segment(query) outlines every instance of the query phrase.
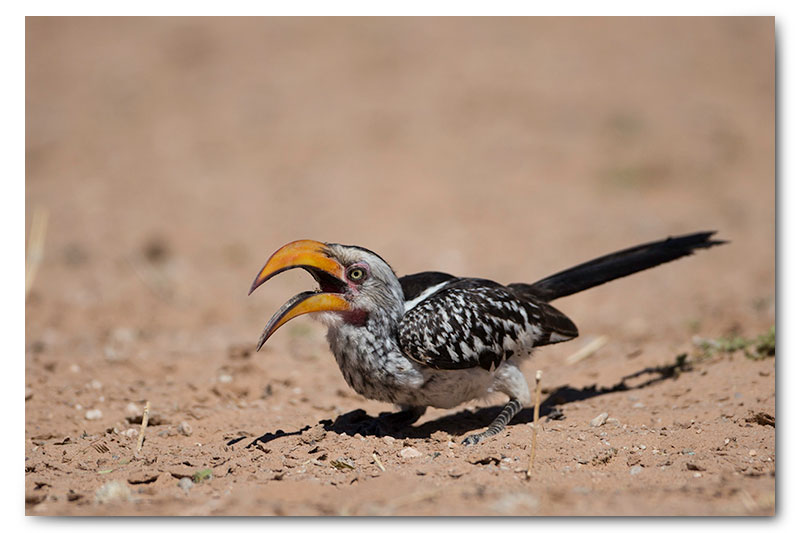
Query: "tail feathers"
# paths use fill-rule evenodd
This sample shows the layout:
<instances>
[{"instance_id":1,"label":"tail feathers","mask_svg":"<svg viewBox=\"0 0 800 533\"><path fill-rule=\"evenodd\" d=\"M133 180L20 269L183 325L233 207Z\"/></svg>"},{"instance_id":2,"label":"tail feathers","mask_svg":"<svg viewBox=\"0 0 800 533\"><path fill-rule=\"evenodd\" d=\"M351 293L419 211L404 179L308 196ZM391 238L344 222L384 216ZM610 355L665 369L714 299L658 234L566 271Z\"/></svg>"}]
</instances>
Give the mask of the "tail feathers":
<instances>
[{"instance_id":1,"label":"tail feathers","mask_svg":"<svg viewBox=\"0 0 800 533\"><path fill-rule=\"evenodd\" d=\"M552 275L532 284L514 284L509 286L544 301L552 301L646 269L693 254L694 250L724 244L728 241L710 239L717 231L695 233L644 244L603 256Z\"/></svg>"}]
</instances>

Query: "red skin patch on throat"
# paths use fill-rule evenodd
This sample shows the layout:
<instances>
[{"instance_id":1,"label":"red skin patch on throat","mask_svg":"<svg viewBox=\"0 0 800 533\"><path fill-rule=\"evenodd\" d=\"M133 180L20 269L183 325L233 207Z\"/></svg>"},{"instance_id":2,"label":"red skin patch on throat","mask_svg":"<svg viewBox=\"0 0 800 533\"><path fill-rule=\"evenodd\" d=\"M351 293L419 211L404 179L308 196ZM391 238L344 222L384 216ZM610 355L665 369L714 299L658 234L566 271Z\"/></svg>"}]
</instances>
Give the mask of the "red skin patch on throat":
<instances>
[{"instance_id":1,"label":"red skin patch on throat","mask_svg":"<svg viewBox=\"0 0 800 533\"><path fill-rule=\"evenodd\" d=\"M367 312L362 310L354 310L352 311L342 312L340 313L344 321L349 324L357 326L364 326L366 322L367 316Z\"/></svg>"}]
</instances>

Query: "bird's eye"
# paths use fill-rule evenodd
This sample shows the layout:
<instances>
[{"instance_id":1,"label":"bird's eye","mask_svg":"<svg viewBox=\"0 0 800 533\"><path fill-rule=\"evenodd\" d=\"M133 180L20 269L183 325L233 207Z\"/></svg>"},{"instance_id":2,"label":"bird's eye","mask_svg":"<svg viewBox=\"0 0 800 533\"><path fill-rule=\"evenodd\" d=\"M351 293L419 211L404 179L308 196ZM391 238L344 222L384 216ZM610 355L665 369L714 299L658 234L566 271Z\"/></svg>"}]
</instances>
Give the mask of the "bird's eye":
<instances>
[{"instance_id":1,"label":"bird's eye","mask_svg":"<svg viewBox=\"0 0 800 533\"><path fill-rule=\"evenodd\" d=\"M348 276L350 280L358 282L363 281L366 276L366 272L363 268L357 267L349 271Z\"/></svg>"}]
</instances>

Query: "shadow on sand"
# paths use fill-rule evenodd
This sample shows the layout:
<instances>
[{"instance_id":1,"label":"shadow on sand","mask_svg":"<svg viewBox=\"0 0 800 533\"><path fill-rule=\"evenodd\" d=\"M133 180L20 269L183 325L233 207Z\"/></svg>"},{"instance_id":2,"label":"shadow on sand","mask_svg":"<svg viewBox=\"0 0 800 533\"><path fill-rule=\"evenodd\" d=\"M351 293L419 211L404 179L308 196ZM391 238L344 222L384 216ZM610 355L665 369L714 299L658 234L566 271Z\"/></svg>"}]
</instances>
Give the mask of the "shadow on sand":
<instances>
[{"instance_id":1,"label":"shadow on sand","mask_svg":"<svg viewBox=\"0 0 800 533\"><path fill-rule=\"evenodd\" d=\"M342 414L334 421L320 420L326 430L350 435L367 434L389 435L400 438L427 438L437 431L459 436L471 431L486 428L502 410L502 406L484 407L474 411L465 410L414 426L398 428L388 428L375 424L387 413L383 413L378 417L371 417L361 409ZM565 418L559 406L611 393L643 389L665 380L677 378L681 372L691 370L686 354L677 357L673 364L646 368L621 378L619 382L609 387L598 387L594 385L579 389L565 385L549 392L540 407L540 416L554 420ZM508 425L524 424L533 420L533 407L524 408ZM630 381L644 377L648 379L635 385L630 385ZM377 425L382 431L374 431Z\"/></svg>"},{"instance_id":2,"label":"shadow on sand","mask_svg":"<svg viewBox=\"0 0 800 533\"><path fill-rule=\"evenodd\" d=\"M384 423L390 413L382 413L377 417L368 416L363 409L357 409L341 415L334 421L326 419L318 421L326 430L353 436L357 434L382 436L389 435L399 438L428 438L434 433L440 431L456 436L487 427L502 410L502 406L480 408L475 411L463 410L416 426L392 427ZM681 372L691 370L692 366L685 354L681 354L673 364L646 368L621 378L619 382L609 387L598 387L594 385L579 389L565 385L549 392L540 407L540 416L553 420L565 418L559 406L611 393L643 389L668 379L676 379ZM258 447L278 438L299 435L312 427L308 425L293 432L288 432L278 429L274 433L268 432L249 443L247 447ZM508 425L525 424L533 419L533 407L523 409ZM634 385L629 385L630 380L647 376L644 382ZM238 437L226 443L231 446L247 438Z\"/></svg>"}]
</instances>

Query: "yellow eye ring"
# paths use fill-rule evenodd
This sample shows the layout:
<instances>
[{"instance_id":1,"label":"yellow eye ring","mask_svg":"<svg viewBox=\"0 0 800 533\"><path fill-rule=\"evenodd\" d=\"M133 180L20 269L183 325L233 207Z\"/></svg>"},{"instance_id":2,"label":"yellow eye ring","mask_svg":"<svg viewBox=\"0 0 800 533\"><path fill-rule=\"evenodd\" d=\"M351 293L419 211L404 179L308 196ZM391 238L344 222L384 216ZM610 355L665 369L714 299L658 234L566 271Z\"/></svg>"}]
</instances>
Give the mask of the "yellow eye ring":
<instances>
[{"instance_id":1,"label":"yellow eye ring","mask_svg":"<svg viewBox=\"0 0 800 533\"><path fill-rule=\"evenodd\" d=\"M353 268L348 274L348 278L353 281L361 281L365 278L366 274L365 270L362 268Z\"/></svg>"}]
</instances>

